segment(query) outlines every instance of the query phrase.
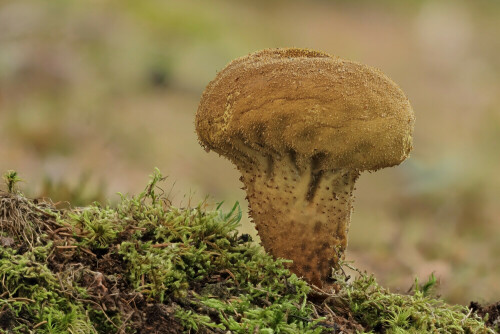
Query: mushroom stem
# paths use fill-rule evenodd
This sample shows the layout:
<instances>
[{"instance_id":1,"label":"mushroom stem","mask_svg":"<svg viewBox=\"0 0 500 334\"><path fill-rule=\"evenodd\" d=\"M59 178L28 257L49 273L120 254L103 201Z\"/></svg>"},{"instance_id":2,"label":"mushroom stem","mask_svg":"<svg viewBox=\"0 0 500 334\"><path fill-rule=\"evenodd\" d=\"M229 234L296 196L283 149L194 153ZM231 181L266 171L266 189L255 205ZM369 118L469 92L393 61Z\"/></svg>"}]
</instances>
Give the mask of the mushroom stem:
<instances>
[{"instance_id":1,"label":"mushroom stem","mask_svg":"<svg viewBox=\"0 0 500 334\"><path fill-rule=\"evenodd\" d=\"M242 174L241 179L245 186L250 208L250 213L255 223L265 249L276 257L294 260L289 268L299 276L303 276L311 283L321 286L331 274L331 269L338 261L338 256L342 256L347 244L347 236L352 208L352 193L356 179L359 175L359 171L346 169L330 170L319 169L318 158L310 158L308 163L297 163L294 155L263 155L256 158L252 165L235 163Z\"/></svg>"}]
</instances>

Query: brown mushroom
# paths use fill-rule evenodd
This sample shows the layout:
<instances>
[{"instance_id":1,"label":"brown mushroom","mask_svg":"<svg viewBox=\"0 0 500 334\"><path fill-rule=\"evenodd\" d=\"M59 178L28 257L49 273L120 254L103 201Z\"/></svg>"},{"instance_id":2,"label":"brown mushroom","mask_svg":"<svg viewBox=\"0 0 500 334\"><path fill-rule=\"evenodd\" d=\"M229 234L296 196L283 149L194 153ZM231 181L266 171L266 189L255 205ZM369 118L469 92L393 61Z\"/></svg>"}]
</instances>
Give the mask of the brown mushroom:
<instances>
[{"instance_id":1,"label":"brown mushroom","mask_svg":"<svg viewBox=\"0 0 500 334\"><path fill-rule=\"evenodd\" d=\"M274 256L293 260L291 270L314 284L322 285L331 274L332 267L344 253L352 208L352 190L361 170L373 171L401 163L411 151L414 116L408 99L399 87L379 70L317 51L301 49L267 49L235 60L225 67L207 87L202 96L196 118L196 128L201 145L224 156L233 162L241 173L250 207L250 212L265 249Z\"/></svg>"}]
</instances>

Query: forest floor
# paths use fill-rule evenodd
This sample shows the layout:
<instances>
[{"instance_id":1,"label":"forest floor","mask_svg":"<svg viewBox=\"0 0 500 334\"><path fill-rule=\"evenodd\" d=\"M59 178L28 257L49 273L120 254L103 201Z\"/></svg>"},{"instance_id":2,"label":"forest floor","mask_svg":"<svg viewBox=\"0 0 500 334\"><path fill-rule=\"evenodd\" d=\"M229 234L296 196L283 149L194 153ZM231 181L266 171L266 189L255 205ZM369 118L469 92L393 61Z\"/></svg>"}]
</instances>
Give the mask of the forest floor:
<instances>
[{"instance_id":1,"label":"forest floor","mask_svg":"<svg viewBox=\"0 0 500 334\"><path fill-rule=\"evenodd\" d=\"M124 196L114 208L96 203L88 206L62 209L49 200L29 199L15 189L19 177L12 171L4 175L8 190L0 193L0 332L5 333L175 333L188 332L211 333L497 333L500 320L500 303L484 306L474 302L468 307L448 304L434 294L436 280L433 275L424 284L416 280L411 290L404 294L393 293L377 284L374 276L357 270L350 263L343 263L334 272L331 286L322 289L308 284L286 269L287 260L273 259L248 235L236 232L242 213L237 202L227 214L219 208L208 212L203 202L195 207L175 208L158 185L164 179L157 169L144 191L136 196ZM347 268L357 275L347 275Z\"/></svg>"}]
</instances>

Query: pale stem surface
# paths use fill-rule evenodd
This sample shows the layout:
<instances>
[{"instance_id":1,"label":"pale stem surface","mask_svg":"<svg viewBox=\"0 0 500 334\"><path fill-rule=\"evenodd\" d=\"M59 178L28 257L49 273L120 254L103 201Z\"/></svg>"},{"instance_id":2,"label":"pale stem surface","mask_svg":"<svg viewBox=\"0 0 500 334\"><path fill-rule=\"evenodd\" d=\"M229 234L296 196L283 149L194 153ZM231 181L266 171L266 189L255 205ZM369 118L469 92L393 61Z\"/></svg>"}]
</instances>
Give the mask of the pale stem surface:
<instances>
[{"instance_id":1,"label":"pale stem surface","mask_svg":"<svg viewBox=\"0 0 500 334\"><path fill-rule=\"evenodd\" d=\"M255 223L264 248L275 257L290 259L294 261L290 267L293 272L314 284L322 286L331 273L331 269L338 260L338 256L342 256L347 245L347 238L352 208L352 193L356 179L359 175L358 171L344 169L323 171L318 169L314 159L300 169L293 155L254 155L252 159L235 163L242 174L242 180L245 185L250 208L250 213Z\"/></svg>"}]
</instances>

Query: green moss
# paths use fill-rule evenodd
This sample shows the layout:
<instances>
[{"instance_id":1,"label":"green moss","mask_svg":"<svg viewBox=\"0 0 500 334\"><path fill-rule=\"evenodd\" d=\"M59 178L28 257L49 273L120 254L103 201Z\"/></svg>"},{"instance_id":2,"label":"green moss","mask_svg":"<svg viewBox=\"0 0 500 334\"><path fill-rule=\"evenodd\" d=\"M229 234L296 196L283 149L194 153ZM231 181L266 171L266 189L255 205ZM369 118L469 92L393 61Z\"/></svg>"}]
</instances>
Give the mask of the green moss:
<instances>
[{"instance_id":1,"label":"green moss","mask_svg":"<svg viewBox=\"0 0 500 334\"><path fill-rule=\"evenodd\" d=\"M63 333L67 332L90 333L97 333L86 313L82 304L66 295L64 288L60 284L56 275L45 264L49 251L53 247L51 242L44 246L39 246L21 255L12 249L0 247L0 273L2 283L0 305L2 312L9 312L13 315L9 321L9 328L15 333L24 333L36 327L38 333Z\"/></svg>"},{"instance_id":2,"label":"green moss","mask_svg":"<svg viewBox=\"0 0 500 334\"><path fill-rule=\"evenodd\" d=\"M390 334L403 333L494 333L486 328L483 322L466 307L458 305L450 305L432 295L431 290L436 281L433 274L425 284L420 285L416 279L413 293L406 295L392 293L388 290L379 286L373 275L361 273L353 282L347 282L341 275L337 276L341 288L337 297L342 302L333 304L334 308L339 305L347 305L353 315L365 328L368 333L381 332Z\"/></svg>"},{"instance_id":3,"label":"green moss","mask_svg":"<svg viewBox=\"0 0 500 334\"><path fill-rule=\"evenodd\" d=\"M11 193L15 190L15 187L18 182L22 181L19 177L17 172L13 170L10 170L5 173L4 172L3 178L7 186L8 192Z\"/></svg>"},{"instance_id":4,"label":"green moss","mask_svg":"<svg viewBox=\"0 0 500 334\"><path fill-rule=\"evenodd\" d=\"M0 329L18 333L45 333L132 333L171 329L171 332L232 333L330 333L342 331L348 333L489 333L483 321L465 307L447 304L431 295L435 278L422 285L416 282L414 292L408 295L395 294L379 286L373 277L362 273L352 281L340 270L335 277L336 292L318 290L288 271L285 260L274 260L246 235L240 235L236 230L242 214L237 202L227 214L218 207L212 211L204 209L204 203L192 208L174 208L157 185L164 179L156 169L144 191L135 197L123 196L117 207L104 207L97 203L87 207L58 211L51 204L30 201L19 193L0 193L0 221L2 244L0 248ZM29 238L22 232L29 225Z\"/></svg>"},{"instance_id":5,"label":"green moss","mask_svg":"<svg viewBox=\"0 0 500 334\"><path fill-rule=\"evenodd\" d=\"M97 202L87 207L71 212L72 211L67 212L62 222L68 223L74 227L75 237L81 241L77 244L94 250L99 249L104 249L109 248L116 239L119 231L118 217L115 210L101 207Z\"/></svg>"}]
</instances>

